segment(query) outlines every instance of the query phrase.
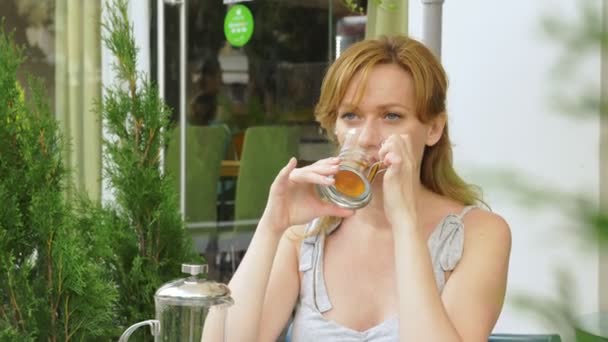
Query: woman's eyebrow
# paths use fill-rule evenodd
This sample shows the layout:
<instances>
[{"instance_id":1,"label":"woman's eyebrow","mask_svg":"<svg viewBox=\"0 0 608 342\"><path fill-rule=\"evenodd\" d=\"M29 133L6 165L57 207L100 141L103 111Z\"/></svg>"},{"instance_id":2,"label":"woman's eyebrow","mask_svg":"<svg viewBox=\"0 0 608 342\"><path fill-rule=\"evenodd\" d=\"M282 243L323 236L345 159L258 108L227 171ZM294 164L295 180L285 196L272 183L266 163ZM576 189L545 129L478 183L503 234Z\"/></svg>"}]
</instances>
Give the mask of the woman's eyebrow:
<instances>
[{"instance_id":1,"label":"woman's eyebrow","mask_svg":"<svg viewBox=\"0 0 608 342\"><path fill-rule=\"evenodd\" d=\"M393 102L389 103L387 103L379 105L378 108L385 110L389 108L399 108L410 114L415 112L413 109L401 103Z\"/></svg>"},{"instance_id":2,"label":"woman's eyebrow","mask_svg":"<svg viewBox=\"0 0 608 342\"><path fill-rule=\"evenodd\" d=\"M380 108L397 107L399 107L409 111L410 109L409 107L400 103L394 102L390 102L392 103L387 103L379 105L377 106Z\"/></svg>"},{"instance_id":3,"label":"woman's eyebrow","mask_svg":"<svg viewBox=\"0 0 608 342\"><path fill-rule=\"evenodd\" d=\"M352 103L341 103L338 108L338 109L343 110L355 110L359 109L357 105Z\"/></svg>"},{"instance_id":4,"label":"woman's eyebrow","mask_svg":"<svg viewBox=\"0 0 608 342\"><path fill-rule=\"evenodd\" d=\"M376 108L380 109L385 110L389 108L399 108L403 110L408 113L412 113L415 111L414 110L407 106L401 103L397 102L391 102L387 103L383 103L376 106ZM339 112L340 111L357 111L360 109L357 105L353 103L345 102L346 103L341 103L338 107Z\"/></svg>"}]
</instances>

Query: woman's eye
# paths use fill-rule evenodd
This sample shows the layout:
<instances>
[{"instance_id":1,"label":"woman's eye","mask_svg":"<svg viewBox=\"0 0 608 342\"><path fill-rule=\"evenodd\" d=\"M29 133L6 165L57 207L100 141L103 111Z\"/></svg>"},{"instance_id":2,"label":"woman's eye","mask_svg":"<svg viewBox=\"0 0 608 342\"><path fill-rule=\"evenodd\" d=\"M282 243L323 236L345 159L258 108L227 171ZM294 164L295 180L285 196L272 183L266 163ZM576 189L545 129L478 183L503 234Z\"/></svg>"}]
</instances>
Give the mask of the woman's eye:
<instances>
[{"instance_id":1,"label":"woman's eye","mask_svg":"<svg viewBox=\"0 0 608 342\"><path fill-rule=\"evenodd\" d=\"M395 121L401 119L402 117L402 115L395 113L390 112L385 115L385 118L391 121Z\"/></svg>"},{"instance_id":2,"label":"woman's eye","mask_svg":"<svg viewBox=\"0 0 608 342\"><path fill-rule=\"evenodd\" d=\"M356 119L357 116L353 113L347 112L348 113L343 113L340 117L345 120L352 120Z\"/></svg>"}]
</instances>

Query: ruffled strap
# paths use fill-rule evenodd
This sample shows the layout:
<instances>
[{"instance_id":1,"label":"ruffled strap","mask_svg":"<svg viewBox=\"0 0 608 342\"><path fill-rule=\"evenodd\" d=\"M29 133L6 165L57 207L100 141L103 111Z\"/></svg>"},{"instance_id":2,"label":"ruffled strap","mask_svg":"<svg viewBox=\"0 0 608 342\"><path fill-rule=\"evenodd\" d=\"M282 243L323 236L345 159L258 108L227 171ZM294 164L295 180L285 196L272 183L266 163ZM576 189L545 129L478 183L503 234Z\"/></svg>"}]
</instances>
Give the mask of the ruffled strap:
<instances>
[{"instance_id":1,"label":"ruffled strap","mask_svg":"<svg viewBox=\"0 0 608 342\"><path fill-rule=\"evenodd\" d=\"M444 272L451 271L455 268L462 256L464 244L464 229L462 221L460 217L455 215L449 215L440 228L438 240L438 250L439 264Z\"/></svg>"},{"instance_id":2,"label":"ruffled strap","mask_svg":"<svg viewBox=\"0 0 608 342\"><path fill-rule=\"evenodd\" d=\"M463 217L471 210L477 206L467 206L458 214L450 214L444 219L428 241L436 279L439 290L441 291L445 284L445 273L454 270L461 258L463 253L464 243L464 230Z\"/></svg>"}]
</instances>

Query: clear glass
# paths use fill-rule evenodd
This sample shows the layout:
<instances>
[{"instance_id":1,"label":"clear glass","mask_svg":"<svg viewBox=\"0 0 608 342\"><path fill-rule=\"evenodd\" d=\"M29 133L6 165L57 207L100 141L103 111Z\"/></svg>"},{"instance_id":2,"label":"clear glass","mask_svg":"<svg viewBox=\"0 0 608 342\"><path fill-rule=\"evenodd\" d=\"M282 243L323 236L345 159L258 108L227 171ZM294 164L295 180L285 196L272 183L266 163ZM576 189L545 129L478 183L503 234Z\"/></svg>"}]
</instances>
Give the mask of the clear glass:
<instances>
[{"instance_id":1,"label":"clear glass","mask_svg":"<svg viewBox=\"0 0 608 342\"><path fill-rule=\"evenodd\" d=\"M333 185L325 186L319 185L318 190L321 196L325 199L339 206L350 209L357 209L366 206L372 199L371 183L380 169L381 163L377 162L360 147L359 142L359 137L360 131L357 129L350 129L345 135L341 149L338 156L341 159L338 172L333 177L335 181Z\"/></svg>"},{"instance_id":2,"label":"clear glass","mask_svg":"<svg viewBox=\"0 0 608 342\"><path fill-rule=\"evenodd\" d=\"M160 324L160 334L155 337L155 341L172 342L200 342L212 339L208 336L203 338L204 328L205 324L216 324L219 325L213 328L214 333L213 341L223 341L225 338L225 319L228 308L232 303L218 304L212 306L171 304L165 301L160 301L156 300L156 316ZM210 311L214 313L214 320L209 322L205 322Z\"/></svg>"}]
</instances>

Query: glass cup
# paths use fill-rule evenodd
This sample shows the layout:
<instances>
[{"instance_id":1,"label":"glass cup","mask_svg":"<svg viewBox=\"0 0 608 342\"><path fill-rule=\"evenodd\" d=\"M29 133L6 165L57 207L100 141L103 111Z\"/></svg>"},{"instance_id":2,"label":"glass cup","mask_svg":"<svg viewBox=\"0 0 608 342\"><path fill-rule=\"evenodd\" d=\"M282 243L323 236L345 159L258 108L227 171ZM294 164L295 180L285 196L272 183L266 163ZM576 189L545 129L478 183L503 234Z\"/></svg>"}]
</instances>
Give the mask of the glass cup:
<instances>
[{"instance_id":1,"label":"glass cup","mask_svg":"<svg viewBox=\"0 0 608 342\"><path fill-rule=\"evenodd\" d=\"M338 171L333 177L335 182L331 185L317 185L318 192L323 199L331 202L341 207L349 209L358 209L367 205L371 200L372 196L371 187L371 183L380 169L381 163L377 162L374 163L372 159L358 144L359 130L355 129L350 129L346 134L340 151L338 155L340 162L338 167Z\"/></svg>"}]
</instances>

